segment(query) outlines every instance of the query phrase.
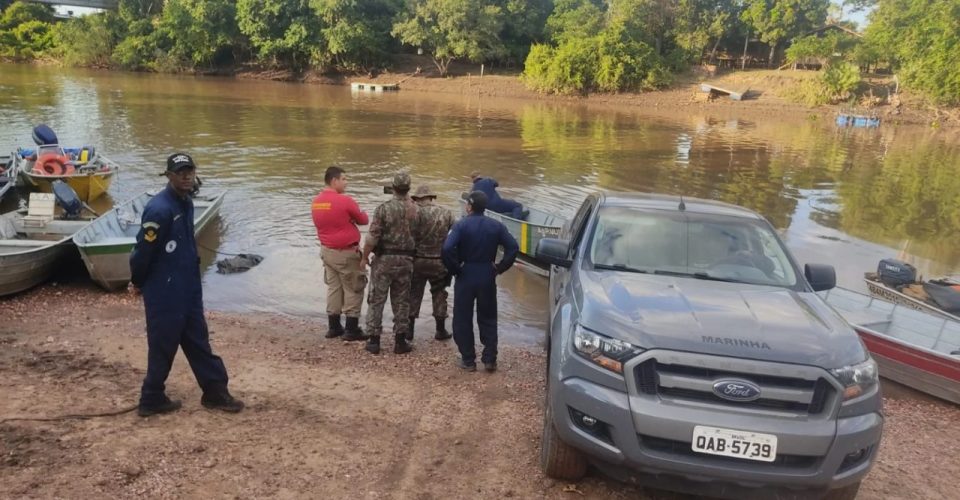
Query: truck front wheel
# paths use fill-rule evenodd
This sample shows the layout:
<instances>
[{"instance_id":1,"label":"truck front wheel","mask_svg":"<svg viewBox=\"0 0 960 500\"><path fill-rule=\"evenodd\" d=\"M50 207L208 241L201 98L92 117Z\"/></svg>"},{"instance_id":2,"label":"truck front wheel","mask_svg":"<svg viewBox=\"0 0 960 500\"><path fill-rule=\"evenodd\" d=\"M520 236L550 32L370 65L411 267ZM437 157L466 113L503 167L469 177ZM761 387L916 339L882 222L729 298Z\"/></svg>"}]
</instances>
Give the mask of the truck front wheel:
<instances>
[{"instance_id":1,"label":"truck front wheel","mask_svg":"<svg viewBox=\"0 0 960 500\"><path fill-rule=\"evenodd\" d=\"M554 425L548 390L548 394L544 412L543 430L541 448L541 465L546 475L558 479L573 481L580 480L587 472L587 462L583 454L575 448L561 441Z\"/></svg>"}]
</instances>

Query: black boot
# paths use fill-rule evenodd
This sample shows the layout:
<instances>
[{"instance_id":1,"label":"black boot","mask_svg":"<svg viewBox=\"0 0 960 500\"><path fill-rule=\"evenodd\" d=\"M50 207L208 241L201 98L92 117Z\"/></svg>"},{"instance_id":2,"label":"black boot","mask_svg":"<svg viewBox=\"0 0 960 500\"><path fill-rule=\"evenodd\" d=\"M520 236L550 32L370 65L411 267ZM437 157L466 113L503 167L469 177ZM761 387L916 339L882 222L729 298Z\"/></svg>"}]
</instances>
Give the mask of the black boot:
<instances>
[{"instance_id":1,"label":"black boot","mask_svg":"<svg viewBox=\"0 0 960 500\"><path fill-rule=\"evenodd\" d=\"M236 413L241 411L244 407L244 403L241 401L232 397L225 386L215 386L204 390L201 400L201 405L209 409L215 409L230 413Z\"/></svg>"},{"instance_id":2,"label":"black boot","mask_svg":"<svg viewBox=\"0 0 960 500\"><path fill-rule=\"evenodd\" d=\"M333 338L341 336L344 334L344 329L340 322L341 315L337 314L338 315L328 315L328 329L325 338Z\"/></svg>"},{"instance_id":3,"label":"black boot","mask_svg":"<svg viewBox=\"0 0 960 500\"><path fill-rule=\"evenodd\" d=\"M446 340L451 338L451 334L446 330L445 325L445 318L441 317L435 317L436 323L436 329L435 340Z\"/></svg>"},{"instance_id":4,"label":"black boot","mask_svg":"<svg viewBox=\"0 0 960 500\"><path fill-rule=\"evenodd\" d=\"M165 401L159 404L149 405L145 405L141 403L138 407L138 415L142 417L173 412L179 410L183 404L178 400L172 400L165 397Z\"/></svg>"},{"instance_id":5,"label":"black boot","mask_svg":"<svg viewBox=\"0 0 960 500\"><path fill-rule=\"evenodd\" d=\"M394 354L403 354L411 352L413 348L407 341L404 334L395 334L395 341Z\"/></svg>"},{"instance_id":6,"label":"black boot","mask_svg":"<svg viewBox=\"0 0 960 500\"><path fill-rule=\"evenodd\" d=\"M359 341L366 340L367 337L359 326L359 318L355 317L348 317L346 319L346 330L342 340L349 341Z\"/></svg>"},{"instance_id":7,"label":"black boot","mask_svg":"<svg viewBox=\"0 0 960 500\"><path fill-rule=\"evenodd\" d=\"M416 317L410 317L409 320L409 330L405 337L407 341L412 341L414 338L414 330Z\"/></svg>"},{"instance_id":8,"label":"black boot","mask_svg":"<svg viewBox=\"0 0 960 500\"><path fill-rule=\"evenodd\" d=\"M368 340L366 346L365 344L365 349L372 354L380 354L380 335L371 335Z\"/></svg>"}]
</instances>

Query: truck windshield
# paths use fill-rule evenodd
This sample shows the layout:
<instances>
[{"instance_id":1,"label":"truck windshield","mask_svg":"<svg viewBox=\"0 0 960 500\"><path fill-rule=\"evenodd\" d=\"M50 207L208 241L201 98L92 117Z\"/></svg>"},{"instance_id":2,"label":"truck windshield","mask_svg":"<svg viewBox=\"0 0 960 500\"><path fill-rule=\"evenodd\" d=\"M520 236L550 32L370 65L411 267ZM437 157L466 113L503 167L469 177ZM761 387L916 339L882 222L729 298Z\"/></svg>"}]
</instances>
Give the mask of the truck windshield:
<instances>
[{"instance_id":1,"label":"truck windshield","mask_svg":"<svg viewBox=\"0 0 960 500\"><path fill-rule=\"evenodd\" d=\"M595 268L669 275L693 278L787 287L795 287L797 283L796 273L783 247L769 226L759 221L745 218L684 212L647 211L621 207L607 207L600 210L590 245L589 259Z\"/></svg>"}]
</instances>

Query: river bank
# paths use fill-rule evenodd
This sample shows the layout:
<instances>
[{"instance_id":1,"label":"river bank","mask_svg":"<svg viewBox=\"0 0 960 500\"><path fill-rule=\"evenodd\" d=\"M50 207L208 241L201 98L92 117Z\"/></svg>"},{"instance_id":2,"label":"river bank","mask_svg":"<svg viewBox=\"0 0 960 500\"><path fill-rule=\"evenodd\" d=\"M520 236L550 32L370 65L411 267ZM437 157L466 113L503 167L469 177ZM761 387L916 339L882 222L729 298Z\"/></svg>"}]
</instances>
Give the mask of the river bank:
<instances>
[{"instance_id":1,"label":"river bank","mask_svg":"<svg viewBox=\"0 0 960 500\"><path fill-rule=\"evenodd\" d=\"M232 376L231 390L249 405L240 415L211 414L199 405L200 394L182 356L175 363L167 391L185 404L176 414L142 419L131 413L85 420L9 421L10 416L41 417L122 409L134 404L145 364L143 311L137 296L101 293L89 285L46 286L0 302L0 398L0 498L260 497L385 498L677 498L668 494L640 490L596 474L574 486L544 478L538 467L544 368L541 350L503 347L498 374L462 373L454 365L454 347L423 335L415 339L416 352L409 356L368 356L359 344L321 339L323 324L262 314L209 313L213 347L223 357ZM951 428L960 416L958 408L941 402L896 398L886 400L887 423L879 462L863 484L860 499L950 498L960 466L960 437Z\"/></svg>"},{"instance_id":2,"label":"river bank","mask_svg":"<svg viewBox=\"0 0 960 500\"><path fill-rule=\"evenodd\" d=\"M546 95L527 89L520 77L521 70L486 69L481 77L481 65L455 64L447 77L439 77L428 57L398 56L398 60L388 71L374 75L323 74L311 72L299 74L284 70L246 69L240 68L215 74L246 79L259 79L333 85L349 85L355 82L383 84L398 84L401 91L452 94L481 97L536 100L601 107L629 108L652 113L705 112L748 119L784 119L801 117L832 120L839 111L849 108L847 104L808 106L794 101L803 84L819 75L816 71L793 70L754 70L721 72L715 76L698 75L692 72L676 76L675 83L659 91L607 94L592 94L583 96ZM915 125L938 128L960 127L960 108L940 108L929 105L923 98L906 91L888 100L886 91L897 87L891 75L869 75L864 77L865 92L875 98L863 97L861 111L879 116L885 124ZM711 98L700 89L701 82L746 92L744 100L734 101L726 97Z\"/></svg>"}]
</instances>

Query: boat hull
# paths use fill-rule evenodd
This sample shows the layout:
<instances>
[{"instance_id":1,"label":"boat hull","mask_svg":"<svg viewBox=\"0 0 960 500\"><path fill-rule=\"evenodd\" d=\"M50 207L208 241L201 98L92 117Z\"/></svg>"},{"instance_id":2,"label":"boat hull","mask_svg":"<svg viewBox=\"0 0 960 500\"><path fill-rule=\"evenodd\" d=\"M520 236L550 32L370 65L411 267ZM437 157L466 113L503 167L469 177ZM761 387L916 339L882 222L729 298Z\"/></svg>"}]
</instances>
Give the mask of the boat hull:
<instances>
[{"instance_id":1,"label":"boat hull","mask_svg":"<svg viewBox=\"0 0 960 500\"><path fill-rule=\"evenodd\" d=\"M57 180L61 180L67 183L77 194L81 200L88 203L98 198L107 192L113 180L115 170L97 172L89 174L77 174L65 176L58 176L38 175L31 172L22 171L20 174L23 180L24 185L42 192L48 193L52 192L52 183Z\"/></svg>"},{"instance_id":2,"label":"boat hull","mask_svg":"<svg viewBox=\"0 0 960 500\"><path fill-rule=\"evenodd\" d=\"M960 404L960 360L937 354L905 344L868 329L854 326L857 332L878 364L881 376L907 386L956 404Z\"/></svg>"},{"instance_id":3,"label":"boat hull","mask_svg":"<svg viewBox=\"0 0 960 500\"><path fill-rule=\"evenodd\" d=\"M129 260L135 244L135 237L113 237L90 243L77 242L77 247L90 275L92 280L107 291L114 291L125 288L128 284L131 278ZM199 235L219 213L225 195L221 194L208 203L195 202L195 234Z\"/></svg>"},{"instance_id":4,"label":"boat hull","mask_svg":"<svg viewBox=\"0 0 960 500\"><path fill-rule=\"evenodd\" d=\"M57 262L68 251L69 247L67 241L39 247L34 250L16 253L9 255L0 255L0 296L6 296L27 290L48 280L56 268Z\"/></svg>"}]
</instances>

